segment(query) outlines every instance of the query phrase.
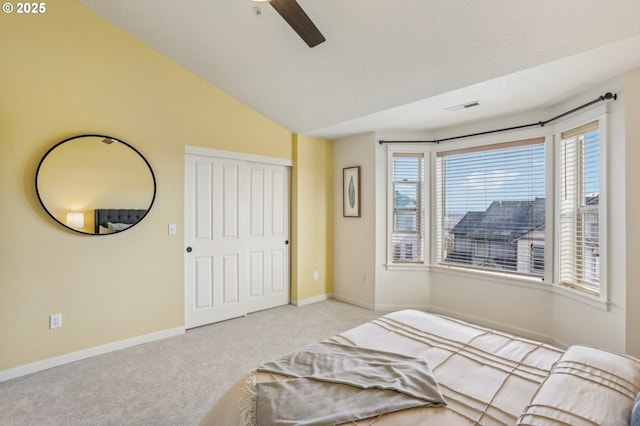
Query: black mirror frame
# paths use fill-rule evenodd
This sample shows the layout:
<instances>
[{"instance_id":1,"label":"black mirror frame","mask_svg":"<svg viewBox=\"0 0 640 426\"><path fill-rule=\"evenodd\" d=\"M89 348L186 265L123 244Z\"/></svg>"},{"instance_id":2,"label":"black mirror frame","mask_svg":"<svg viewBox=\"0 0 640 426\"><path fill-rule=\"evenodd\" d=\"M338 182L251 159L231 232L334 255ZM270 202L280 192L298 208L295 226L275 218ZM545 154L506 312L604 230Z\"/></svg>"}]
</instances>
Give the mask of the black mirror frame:
<instances>
[{"instance_id":1,"label":"black mirror frame","mask_svg":"<svg viewBox=\"0 0 640 426\"><path fill-rule=\"evenodd\" d=\"M152 207L155 201L157 190L157 184L154 172L150 164L144 155L137 149L130 144L118 138L106 135L98 134L82 134L80 135L72 136L57 143L46 152L38 164L35 175L35 189L38 200L45 211L54 221L56 223L67 229L79 234L93 236L105 236L120 233L132 228L142 221L148 214ZM54 151L57 147L72 140L78 139L85 137L91 137L106 138L123 144L128 147L141 157L147 166L151 175L153 183L153 193L151 201L147 209L147 212L137 221L127 228L123 230L105 234L84 232L70 227L58 220L47 208L41 197L38 187L38 178L41 167L43 163L50 153Z\"/></svg>"}]
</instances>

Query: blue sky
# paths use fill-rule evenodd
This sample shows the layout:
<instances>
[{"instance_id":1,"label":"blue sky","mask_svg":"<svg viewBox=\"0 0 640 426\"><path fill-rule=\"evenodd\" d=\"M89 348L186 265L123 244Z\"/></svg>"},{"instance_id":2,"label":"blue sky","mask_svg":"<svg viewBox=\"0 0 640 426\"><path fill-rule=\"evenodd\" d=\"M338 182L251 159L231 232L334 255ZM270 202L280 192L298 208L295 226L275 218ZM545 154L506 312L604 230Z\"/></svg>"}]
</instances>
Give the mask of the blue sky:
<instances>
[{"instance_id":1,"label":"blue sky","mask_svg":"<svg viewBox=\"0 0 640 426\"><path fill-rule=\"evenodd\" d=\"M446 171L445 192L446 214L464 213L470 211L484 211L494 201L517 200L532 200L538 197L545 197L544 145L539 144L513 148L505 148L445 157L444 162Z\"/></svg>"}]
</instances>

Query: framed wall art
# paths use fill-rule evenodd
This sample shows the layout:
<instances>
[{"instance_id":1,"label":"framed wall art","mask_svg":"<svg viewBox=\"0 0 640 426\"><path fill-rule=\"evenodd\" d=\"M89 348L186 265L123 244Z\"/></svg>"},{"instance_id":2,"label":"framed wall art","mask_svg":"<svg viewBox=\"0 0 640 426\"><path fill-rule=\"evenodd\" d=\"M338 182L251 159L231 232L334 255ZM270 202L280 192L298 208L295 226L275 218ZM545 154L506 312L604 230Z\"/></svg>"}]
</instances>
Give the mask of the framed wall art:
<instances>
[{"instance_id":1,"label":"framed wall art","mask_svg":"<svg viewBox=\"0 0 640 426\"><path fill-rule=\"evenodd\" d=\"M343 217L361 217L360 200L360 166L355 166L353 167L348 167L343 169Z\"/></svg>"}]
</instances>

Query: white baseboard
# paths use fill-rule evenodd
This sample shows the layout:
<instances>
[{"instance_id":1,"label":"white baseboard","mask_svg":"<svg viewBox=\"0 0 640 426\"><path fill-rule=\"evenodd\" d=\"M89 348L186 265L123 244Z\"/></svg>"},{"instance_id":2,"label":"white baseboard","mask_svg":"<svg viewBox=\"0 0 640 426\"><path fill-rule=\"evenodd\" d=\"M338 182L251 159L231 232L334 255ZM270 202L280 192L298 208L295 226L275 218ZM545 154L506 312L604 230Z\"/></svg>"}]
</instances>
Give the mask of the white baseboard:
<instances>
[{"instance_id":1,"label":"white baseboard","mask_svg":"<svg viewBox=\"0 0 640 426\"><path fill-rule=\"evenodd\" d=\"M337 294L333 294L333 298L336 300L357 306L367 309L373 310L377 309L375 305L366 303L356 299L354 299Z\"/></svg>"},{"instance_id":2,"label":"white baseboard","mask_svg":"<svg viewBox=\"0 0 640 426\"><path fill-rule=\"evenodd\" d=\"M48 369L88 358L154 341L176 336L185 333L185 327L178 327L131 338L87 349L58 356L12 368L0 371L0 382L9 380Z\"/></svg>"},{"instance_id":3,"label":"white baseboard","mask_svg":"<svg viewBox=\"0 0 640 426\"><path fill-rule=\"evenodd\" d=\"M429 308L429 306L421 304L419 305L405 304L401 305L389 304L375 304L375 311L390 312L408 309L416 310L421 311L427 311Z\"/></svg>"},{"instance_id":4,"label":"white baseboard","mask_svg":"<svg viewBox=\"0 0 640 426\"><path fill-rule=\"evenodd\" d=\"M322 295L316 296L309 298L296 300L292 300L291 303L292 304L296 306L302 306L310 304L324 301L332 298L332 294L324 294Z\"/></svg>"}]
</instances>

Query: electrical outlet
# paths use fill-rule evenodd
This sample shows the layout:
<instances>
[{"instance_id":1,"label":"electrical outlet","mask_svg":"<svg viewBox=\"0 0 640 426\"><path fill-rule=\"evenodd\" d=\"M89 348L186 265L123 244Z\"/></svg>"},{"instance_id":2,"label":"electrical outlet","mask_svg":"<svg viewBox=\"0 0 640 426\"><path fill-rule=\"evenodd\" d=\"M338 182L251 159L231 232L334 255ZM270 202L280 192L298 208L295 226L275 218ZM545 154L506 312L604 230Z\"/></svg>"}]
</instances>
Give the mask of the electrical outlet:
<instances>
[{"instance_id":1,"label":"electrical outlet","mask_svg":"<svg viewBox=\"0 0 640 426\"><path fill-rule=\"evenodd\" d=\"M314 271L313 274L313 278L314 280L318 280L319 278L319 273L318 271Z\"/></svg>"},{"instance_id":2,"label":"electrical outlet","mask_svg":"<svg viewBox=\"0 0 640 426\"><path fill-rule=\"evenodd\" d=\"M58 328L62 327L62 314L54 314L50 315L50 329Z\"/></svg>"}]
</instances>

